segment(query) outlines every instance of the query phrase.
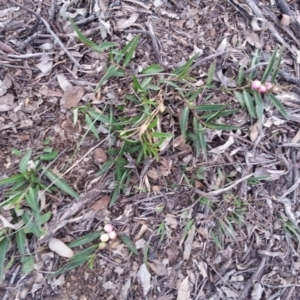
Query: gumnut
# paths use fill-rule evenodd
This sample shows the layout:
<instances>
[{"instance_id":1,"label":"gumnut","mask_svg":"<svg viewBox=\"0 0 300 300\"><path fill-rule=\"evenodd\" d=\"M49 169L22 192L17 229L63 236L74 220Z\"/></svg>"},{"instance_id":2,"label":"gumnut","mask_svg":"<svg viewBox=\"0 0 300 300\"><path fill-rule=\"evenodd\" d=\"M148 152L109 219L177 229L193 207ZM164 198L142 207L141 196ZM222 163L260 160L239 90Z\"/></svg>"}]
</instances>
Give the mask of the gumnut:
<instances>
[{"instance_id":1,"label":"gumnut","mask_svg":"<svg viewBox=\"0 0 300 300\"><path fill-rule=\"evenodd\" d=\"M258 80L254 80L253 82L252 80L251 88L255 90L259 90L262 85L260 81Z\"/></svg>"},{"instance_id":2,"label":"gumnut","mask_svg":"<svg viewBox=\"0 0 300 300\"><path fill-rule=\"evenodd\" d=\"M264 85L267 91L271 90L273 87L272 83L268 82L265 82Z\"/></svg>"},{"instance_id":3,"label":"gumnut","mask_svg":"<svg viewBox=\"0 0 300 300\"><path fill-rule=\"evenodd\" d=\"M106 224L104 227L104 231L108 233L113 231L113 225L111 224Z\"/></svg>"},{"instance_id":4,"label":"gumnut","mask_svg":"<svg viewBox=\"0 0 300 300\"><path fill-rule=\"evenodd\" d=\"M117 238L117 234L116 231L112 231L108 233L109 237L111 240L115 240Z\"/></svg>"},{"instance_id":5,"label":"gumnut","mask_svg":"<svg viewBox=\"0 0 300 300\"><path fill-rule=\"evenodd\" d=\"M105 233L101 235L100 238L101 242L105 242L104 243L108 241L109 239L109 235L106 233Z\"/></svg>"},{"instance_id":6,"label":"gumnut","mask_svg":"<svg viewBox=\"0 0 300 300\"><path fill-rule=\"evenodd\" d=\"M263 84L259 89L260 94L261 93L265 93L267 90L265 86Z\"/></svg>"}]
</instances>

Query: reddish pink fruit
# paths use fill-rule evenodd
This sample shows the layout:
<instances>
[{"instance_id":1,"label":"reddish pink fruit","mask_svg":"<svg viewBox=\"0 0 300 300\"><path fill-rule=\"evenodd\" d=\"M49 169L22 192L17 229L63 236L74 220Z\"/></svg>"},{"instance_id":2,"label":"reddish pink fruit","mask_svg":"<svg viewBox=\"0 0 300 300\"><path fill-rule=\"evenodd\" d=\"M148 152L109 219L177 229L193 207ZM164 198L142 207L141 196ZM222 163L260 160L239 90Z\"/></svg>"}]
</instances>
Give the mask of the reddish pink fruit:
<instances>
[{"instance_id":1,"label":"reddish pink fruit","mask_svg":"<svg viewBox=\"0 0 300 300\"><path fill-rule=\"evenodd\" d=\"M265 93L267 90L265 86L263 84L259 89L260 94L261 93Z\"/></svg>"},{"instance_id":2,"label":"reddish pink fruit","mask_svg":"<svg viewBox=\"0 0 300 300\"><path fill-rule=\"evenodd\" d=\"M265 82L264 85L267 91L271 90L273 87L272 83L268 82Z\"/></svg>"},{"instance_id":3,"label":"reddish pink fruit","mask_svg":"<svg viewBox=\"0 0 300 300\"><path fill-rule=\"evenodd\" d=\"M255 90L259 90L262 85L260 81L258 80L254 80L251 85L251 88Z\"/></svg>"},{"instance_id":4,"label":"reddish pink fruit","mask_svg":"<svg viewBox=\"0 0 300 300\"><path fill-rule=\"evenodd\" d=\"M113 225L111 224L106 224L104 227L104 231L108 233L112 231L113 231Z\"/></svg>"},{"instance_id":5,"label":"reddish pink fruit","mask_svg":"<svg viewBox=\"0 0 300 300\"><path fill-rule=\"evenodd\" d=\"M117 237L117 233L114 231L112 231L108 233L109 237L111 240L115 240Z\"/></svg>"}]
</instances>

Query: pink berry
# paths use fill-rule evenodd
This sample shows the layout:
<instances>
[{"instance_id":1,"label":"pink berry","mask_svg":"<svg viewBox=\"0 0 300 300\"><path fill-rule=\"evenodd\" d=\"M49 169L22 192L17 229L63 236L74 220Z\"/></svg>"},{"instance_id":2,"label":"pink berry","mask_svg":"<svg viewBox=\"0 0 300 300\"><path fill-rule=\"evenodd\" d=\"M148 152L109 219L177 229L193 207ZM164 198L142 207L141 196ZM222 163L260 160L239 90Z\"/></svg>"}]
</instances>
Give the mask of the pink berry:
<instances>
[{"instance_id":1,"label":"pink berry","mask_svg":"<svg viewBox=\"0 0 300 300\"><path fill-rule=\"evenodd\" d=\"M261 93L265 93L267 90L265 86L263 84L259 89L260 94Z\"/></svg>"},{"instance_id":2,"label":"pink berry","mask_svg":"<svg viewBox=\"0 0 300 300\"><path fill-rule=\"evenodd\" d=\"M105 242L104 243L108 241L109 240L109 236L106 232L104 235L103 233L100 237L101 242Z\"/></svg>"},{"instance_id":3,"label":"pink berry","mask_svg":"<svg viewBox=\"0 0 300 300\"><path fill-rule=\"evenodd\" d=\"M259 90L262 84L261 83L259 80L254 80L251 85L251 88L257 90Z\"/></svg>"},{"instance_id":4,"label":"pink berry","mask_svg":"<svg viewBox=\"0 0 300 300\"><path fill-rule=\"evenodd\" d=\"M272 83L268 82L265 82L264 85L267 91L271 90L273 86Z\"/></svg>"},{"instance_id":5,"label":"pink berry","mask_svg":"<svg viewBox=\"0 0 300 300\"><path fill-rule=\"evenodd\" d=\"M108 233L110 239L112 240L116 239L117 235L116 231L112 231Z\"/></svg>"},{"instance_id":6,"label":"pink berry","mask_svg":"<svg viewBox=\"0 0 300 300\"><path fill-rule=\"evenodd\" d=\"M113 231L113 225L111 224L106 224L104 227L104 231L108 233Z\"/></svg>"}]
</instances>

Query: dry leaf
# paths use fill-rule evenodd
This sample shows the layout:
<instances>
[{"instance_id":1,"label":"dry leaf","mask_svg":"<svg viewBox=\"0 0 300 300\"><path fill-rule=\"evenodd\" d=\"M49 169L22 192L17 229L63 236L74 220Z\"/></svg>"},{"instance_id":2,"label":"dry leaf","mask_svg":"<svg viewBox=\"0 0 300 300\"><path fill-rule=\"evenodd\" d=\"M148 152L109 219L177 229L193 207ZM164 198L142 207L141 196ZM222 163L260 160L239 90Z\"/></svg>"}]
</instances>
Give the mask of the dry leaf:
<instances>
[{"instance_id":1,"label":"dry leaf","mask_svg":"<svg viewBox=\"0 0 300 300\"><path fill-rule=\"evenodd\" d=\"M60 256L64 257L69 258L74 256L74 253L72 249L70 248L64 243L60 240L55 238L53 238L49 241L48 245L50 250L56 253Z\"/></svg>"},{"instance_id":2,"label":"dry leaf","mask_svg":"<svg viewBox=\"0 0 300 300\"><path fill-rule=\"evenodd\" d=\"M169 262L172 263L175 261L178 255L179 249L178 251L178 247L174 241L166 250L166 253L168 257Z\"/></svg>"},{"instance_id":3,"label":"dry leaf","mask_svg":"<svg viewBox=\"0 0 300 300\"><path fill-rule=\"evenodd\" d=\"M101 148L96 148L94 151L94 162L95 164L99 164L104 162L107 161L107 155L105 151Z\"/></svg>"},{"instance_id":4,"label":"dry leaf","mask_svg":"<svg viewBox=\"0 0 300 300\"><path fill-rule=\"evenodd\" d=\"M124 285L122 286L119 298L121 300L126 300L127 298L128 292L131 286L131 278L129 277Z\"/></svg>"},{"instance_id":5,"label":"dry leaf","mask_svg":"<svg viewBox=\"0 0 300 300\"><path fill-rule=\"evenodd\" d=\"M69 89L73 87L73 86L63 75L59 74L57 74L57 78L59 85L63 91L67 91L67 89Z\"/></svg>"},{"instance_id":6,"label":"dry leaf","mask_svg":"<svg viewBox=\"0 0 300 300\"><path fill-rule=\"evenodd\" d=\"M262 49L262 45L259 38L258 34L257 34L254 32L253 32L247 36L246 40L250 45L255 46L255 47L260 49L261 47Z\"/></svg>"},{"instance_id":7,"label":"dry leaf","mask_svg":"<svg viewBox=\"0 0 300 300\"><path fill-rule=\"evenodd\" d=\"M157 170L156 170L152 168L153 169L150 169L147 173L148 176L153 179L158 179L159 178Z\"/></svg>"},{"instance_id":8,"label":"dry leaf","mask_svg":"<svg viewBox=\"0 0 300 300\"><path fill-rule=\"evenodd\" d=\"M118 20L117 24L116 22L116 28L114 29L118 30L122 30L127 28L131 26L135 23L139 16L139 14L135 12L129 17L129 19L125 20L127 19L122 19Z\"/></svg>"},{"instance_id":9,"label":"dry leaf","mask_svg":"<svg viewBox=\"0 0 300 300\"><path fill-rule=\"evenodd\" d=\"M101 210L106 209L110 201L110 197L108 196L104 196L98 200L93 204L92 209L96 211L100 211Z\"/></svg>"},{"instance_id":10,"label":"dry leaf","mask_svg":"<svg viewBox=\"0 0 300 300\"><path fill-rule=\"evenodd\" d=\"M190 300L190 292L189 281L189 276L187 276L180 284L178 290L177 300Z\"/></svg>"},{"instance_id":11,"label":"dry leaf","mask_svg":"<svg viewBox=\"0 0 300 300\"><path fill-rule=\"evenodd\" d=\"M176 229L178 225L178 222L175 216L170 214L167 214L165 218L165 221L166 225L170 226L171 228Z\"/></svg>"},{"instance_id":12,"label":"dry leaf","mask_svg":"<svg viewBox=\"0 0 300 300\"><path fill-rule=\"evenodd\" d=\"M41 57L41 59L40 63L36 64L36 67L41 70L43 74L48 74L51 70L53 65L53 61L50 58L45 52Z\"/></svg>"},{"instance_id":13,"label":"dry leaf","mask_svg":"<svg viewBox=\"0 0 300 300\"><path fill-rule=\"evenodd\" d=\"M227 37L225 37L220 44L216 50L218 51L216 52L221 52L225 50L226 50L228 44L227 39Z\"/></svg>"},{"instance_id":14,"label":"dry leaf","mask_svg":"<svg viewBox=\"0 0 300 300\"><path fill-rule=\"evenodd\" d=\"M234 139L233 136L229 136L229 137L226 143L213 149L209 151L210 153L219 154L223 153L226 150L234 143Z\"/></svg>"},{"instance_id":15,"label":"dry leaf","mask_svg":"<svg viewBox=\"0 0 300 300\"><path fill-rule=\"evenodd\" d=\"M5 95L0 97L0 112L3 112L8 111L14 109L17 105L18 104L14 103L15 96L12 94L7 94Z\"/></svg>"},{"instance_id":16,"label":"dry leaf","mask_svg":"<svg viewBox=\"0 0 300 300\"><path fill-rule=\"evenodd\" d=\"M256 140L259 134L259 130L260 124L259 126L259 121L257 121L252 127L251 125L250 132L250 139L253 143Z\"/></svg>"},{"instance_id":17,"label":"dry leaf","mask_svg":"<svg viewBox=\"0 0 300 300\"><path fill-rule=\"evenodd\" d=\"M227 297L238 298L239 296L236 292L224 286L220 288L226 295Z\"/></svg>"},{"instance_id":18,"label":"dry leaf","mask_svg":"<svg viewBox=\"0 0 300 300\"><path fill-rule=\"evenodd\" d=\"M298 143L300 140L300 128L297 133L293 138L291 141L291 143Z\"/></svg>"},{"instance_id":19,"label":"dry leaf","mask_svg":"<svg viewBox=\"0 0 300 300\"><path fill-rule=\"evenodd\" d=\"M188 235L184 244L184 248L183 259L185 260L189 260L192 248L192 245L195 234L195 224L193 224L190 229L188 233Z\"/></svg>"},{"instance_id":20,"label":"dry leaf","mask_svg":"<svg viewBox=\"0 0 300 300\"><path fill-rule=\"evenodd\" d=\"M290 22L290 16L286 15L287 14L282 14L282 17L280 23L282 26L289 26Z\"/></svg>"},{"instance_id":21,"label":"dry leaf","mask_svg":"<svg viewBox=\"0 0 300 300\"><path fill-rule=\"evenodd\" d=\"M157 260L153 260L152 262L148 262L148 264L152 271L156 273L157 275L162 276L166 275L167 271L166 267L165 266L161 261Z\"/></svg>"},{"instance_id":22,"label":"dry leaf","mask_svg":"<svg viewBox=\"0 0 300 300\"><path fill-rule=\"evenodd\" d=\"M63 95L63 96L61 99L60 103L63 108L69 109L77 106L84 94L84 90L83 88L78 86L73 86L75 87L67 88L67 89Z\"/></svg>"},{"instance_id":23,"label":"dry leaf","mask_svg":"<svg viewBox=\"0 0 300 300\"><path fill-rule=\"evenodd\" d=\"M139 270L137 274L139 281L141 284L143 289L143 293L144 297L147 295L151 287L151 275L148 270L145 264L142 264L139 269Z\"/></svg>"}]
</instances>

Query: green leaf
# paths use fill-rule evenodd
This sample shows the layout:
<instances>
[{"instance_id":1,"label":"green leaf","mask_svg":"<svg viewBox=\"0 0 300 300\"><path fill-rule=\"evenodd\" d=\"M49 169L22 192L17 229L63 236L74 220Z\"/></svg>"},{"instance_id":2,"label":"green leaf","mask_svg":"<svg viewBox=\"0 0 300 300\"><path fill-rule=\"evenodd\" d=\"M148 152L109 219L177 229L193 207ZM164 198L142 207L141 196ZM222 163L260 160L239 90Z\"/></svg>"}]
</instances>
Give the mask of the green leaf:
<instances>
[{"instance_id":1,"label":"green leaf","mask_svg":"<svg viewBox=\"0 0 300 300\"><path fill-rule=\"evenodd\" d=\"M58 156L58 151L53 151L49 153L44 153L40 155L40 159L46 161L50 161L54 159Z\"/></svg>"},{"instance_id":2,"label":"green leaf","mask_svg":"<svg viewBox=\"0 0 300 300\"><path fill-rule=\"evenodd\" d=\"M44 167L43 166L43 171L44 173L51 182L61 190L67 194L77 199L79 198L79 196L64 180L51 172L52 171L48 170Z\"/></svg>"},{"instance_id":3,"label":"green leaf","mask_svg":"<svg viewBox=\"0 0 300 300\"><path fill-rule=\"evenodd\" d=\"M205 123L205 126L212 129L223 130L236 130L241 129L237 126L235 126L223 124L209 123Z\"/></svg>"},{"instance_id":4,"label":"green leaf","mask_svg":"<svg viewBox=\"0 0 300 300\"><path fill-rule=\"evenodd\" d=\"M86 244L100 237L100 232L92 232L82 237L75 240L68 244L68 247L72 248L81 246Z\"/></svg>"},{"instance_id":5,"label":"green leaf","mask_svg":"<svg viewBox=\"0 0 300 300\"><path fill-rule=\"evenodd\" d=\"M246 107L245 101L243 96L240 92L236 91L234 91L234 94L236 99L240 104L243 109Z\"/></svg>"},{"instance_id":6,"label":"green leaf","mask_svg":"<svg viewBox=\"0 0 300 300\"><path fill-rule=\"evenodd\" d=\"M188 121L189 113L189 109L190 108L186 107L182 110L180 117L180 126L181 134L184 140L186 140L186 136Z\"/></svg>"},{"instance_id":7,"label":"green leaf","mask_svg":"<svg viewBox=\"0 0 300 300\"><path fill-rule=\"evenodd\" d=\"M245 74L244 70L244 66L242 65L239 67L238 78L237 82L238 86L242 86L244 81Z\"/></svg>"},{"instance_id":8,"label":"green leaf","mask_svg":"<svg viewBox=\"0 0 300 300\"><path fill-rule=\"evenodd\" d=\"M243 95L247 109L251 117L256 118L256 115L254 107L253 100L252 96L246 91L244 89L243 94Z\"/></svg>"},{"instance_id":9,"label":"green leaf","mask_svg":"<svg viewBox=\"0 0 300 300\"><path fill-rule=\"evenodd\" d=\"M24 175L23 174L19 174L17 175L16 175L0 180L0 186L5 185L9 185L17 183L24 182L26 179Z\"/></svg>"},{"instance_id":10,"label":"green leaf","mask_svg":"<svg viewBox=\"0 0 300 300\"><path fill-rule=\"evenodd\" d=\"M276 45L276 47L271 58L269 63L266 68L264 73L261 79L261 82L264 83L268 78L272 70L273 70L276 58L277 56L278 48Z\"/></svg>"},{"instance_id":11,"label":"green leaf","mask_svg":"<svg viewBox=\"0 0 300 300\"><path fill-rule=\"evenodd\" d=\"M25 234L23 229L22 229L16 232L16 241L19 252L21 256L24 256L25 254Z\"/></svg>"},{"instance_id":12,"label":"green leaf","mask_svg":"<svg viewBox=\"0 0 300 300\"><path fill-rule=\"evenodd\" d=\"M96 119L95 118L94 122L88 114L85 114L85 120L88 126L88 131L91 131L97 140L99 140L99 136L97 130L95 126Z\"/></svg>"},{"instance_id":13,"label":"green leaf","mask_svg":"<svg viewBox=\"0 0 300 300\"><path fill-rule=\"evenodd\" d=\"M120 238L123 243L129 248L131 252L137 255L138 255L138 252L134 244L130 238L131 237L129 237L126 235L121 235Z\"/></svg>"},{"instance_id":14,"label":"green leaf","mask_svg":"<svg viewBox=\"0 0 300 300\"><path fill-rule=\"evenodd\" d=\"M208 76L206 82L207 85L210 85L212 83L214 74L216 69L216 62L212 62L210 65L208 72Z\"/></svg>"},{"instance_id":15,"label":"green leaf","mask_svg":"<svg viewBox=\"0 0 300 300\"><path fill-rule=\"evenodd\" d=\"M184 228L183 233L183 235L180 242L181 245L184 241L191 227L194 223L194 221L192 218L191 221L190 219Z\"/></svg>"},{"instance_id":16,"label":"green leaf","mask_svg":"<svg viewBox=\"0 0 300 300\"><path fill-rule=\"evenodd\" d=\"M18 192L10 197L10 198L0 203L0 208L1 208L7 205L13 205L19 203L25 196L27 192L27 190L23 191Z\"/></svg>"},{"instance_id":17,"label":"green leaf","mask_svg":"<svg viewBox=\"0 0 300 300\"><path fill-rule=\"evenodd\" d=\"M114 205L118 198L122 187L126 179L128 178L129 172L127 169L124 173L123 173L118 185L115 188L112 194L112 196L109 204L109 208L110 208ZM118 171L118 169L120 168L116 168L117 173ZM120 175L117 174L117 177L121 176Z\"/></svg>"},{"instance_id":18,"label":"green leaf","mask_svg":"<svg viewBox=\"0 0 300 300\"><path fill-rule=\"evenodd\" d=\"M123 53L127 53L124 60L122 65L124 69L125 68L126 68L130 62L133 56L135 50L136 50L139 40L139 35L136 35L127 45L121 52Z\"/></svg>"},{"instance_id":19,"label":"green leaf","mask_svg":"<svg viewBox=\"0 0 300 300\"><path fill-rule=\"evenodd\" d=\"M9 243L9 239L6 237L0 241L0 284L2 284L3 280L4 271L4 267L5 259L7 254Z\"/></svg>"},{"instance_id":20,"label":"green leaf","mask_svg":"<svg viewBox=\"0 0 300 300\"><path fill-rule=\"evenodd\" d=\"M95 91L96 91L105 83L112 77L120 77L124 76L125 72L118 67L119 66L114 65L110 65L105 74L101 79L97 86L96 85Z\"/></svg>"},{"instance_id":21,"label":"green leaf","mask_svg":"<svg viewBox=\"0 0 300 300\"><path fill-rule=\"evenodd\" d=\"M142 84L140 84L143 90L145 89L149 89L149 84L151 83L152 79L152 77L147 77L140 83Z\"/></svg>"},{"instance_id":22,"label":"green leaf","mask_svg":"<svg viewBox=\"0 0 300 300\"><path fill-rule=\"evenodd\" d=\"M96 173L96 176L99 176L105 173L114 165L114 161L107 161L103 163L101 170Z\"/></svg>"},{"instance_id":23,"label":"green leaf","mask_svg":"<svg viewBox=\"0 0 300 300\"><path fill-rule=\"evenodd\" d=\"M209 111L217 111L221 109L226 108L226 105L220 104L202 104L204 105L196 106L192 109L194 109L200 112Z\"/></svg>"},{"instance_id":24,"label":"green leaf","mask_svg":"<svg viewBox=\"0 0 300 300\"><path fill-rule=\"evenodd\" d=\"M25 211L22 215L22 219L23 221L26 225L30 231L31 232L37 237L41 237L44 233L45 234L44 230L41 229L33 220L33 216L29 216Z\"/></svg>"},{"instance_id":25,"label":"green leaf","mask_svg":"<svg viewBox=\"0 0 300 300\"><path fill-rule=\"evenodd\" d=\"M206 122L210 122L214 120L219 117L225 108L224 106L224 108L214 113L209 117L206 119Z\"/></svg>"},{"instance_id":26,"label":"green leaf","mask_svg":"<svg viewBox=\"0 0 300 300\"><path fill-rule=\"evenodd\" d=\"M255 66L257 64L259 55L259 49L256 49L253 57L251 63L250 68ZM249 75L249 80L250 82L254 79L256 74L256 70L252 71Z\"/></svg>"},{"instance_id":27,"label":"green leaf","mask_svg":"<svg viewBox=\"0 0 300 300\"><path fill-rule=\"evenodd\" d=\"M22 271L26 274L27 274L33 271L34 267L34 257L32 256L26 256L22 258Z\"/></svg>"},{"instance_id":28,"label":"green leaf","mask_svg":"<svg viewBox=\"0 0 300 300\"><path fill-rule=\"evenodd\" d=\"M253 91L255 101L256 113L259 121L260 127L261 129L262 127L263 121L263 117L264 105L263 100L259 92L257 91Z\"/></svg>"},{"instance_id":29,"label":"green leaf","mask_svg":"<svg viewBox=\"0 0 300 300\"><path fill-rule=\"evenodd\" d=\"M205 136L205 129L202 125L197 119L195 116L193 119L193 125L195 137L196 138L195 145L197 155L201 154L200 153L201 148L202 150L203 156L206 161L207 159L207 150Z\"/></svg>"},{"instance_id":30,"label":"green leaf","mask_svg":"<svg viewBox=\"0 0 300 300\"><path fill-rule=\"evenodd\" d=\"M48 212L40 216L39 221L41 225L45 224L46 223L50 220L51 216L51 211Z\"/></svg>"},{"instance_id":31,"label":"green leaf","mask_svg":"<svg viewBox=\"0 0 300 300\"><path fill-rule=\"evenodd\" d=\"M31 187L29 187L28 191L25 198L28 205L33 211L37 212L39 211L39 207L38 204L36 191Z\"/></svg>"},{"instance_id":32,"label":"green leaf","mask_svg":"<svg viewBox=\"0 0 300 300\"><path fill-rule=\"evenodd\" d=\"M194 56L190 59L182 66L172 72L172 74L177 75L178 78L181 79L185 77L188 73L190 70L190 68L193 63L195 59L198 55L196 55Z\"/></svg>"},{"instance_id":33,"label":"green leaf","mask_svg":"<svg viewBox=\"0 0 300 300\"><path fill-rule=\"evenodd\" d=\"M150 66L145 68L142 70L142 74L156 74L161 72L164 71L164 67L163 69L160 65L156 64L152 64L154 65L150 65Z\"/></svg>"},{"instance_id":34,"label":"green leaf","mask_svg":"<svg viewBox=\"0 0 300 300\"><path fill-rule=\"evenodd\" d=\"M278 110L282 115L285 119L289 119L289 116L281 102L272 94L268 94L267 96L268 96L270 100L271 100Z\"/></svg>"},{"instance_id":35,"label":"green leaf","mask_svg":"<svg viewBox=\"0 0 300 300\"><path fill-rule=\"evenodd\" d=\"M101 113L97 112L94 110L89 110L88 113L92 118L98 121L100 121L106 124L110 124L111 123L108 117Z\"/></svg>"},{"instance_id":36,"label":"green leaf","mask_svg":"<svg viewBox=\"0 0 300 300\"><path fill-rule=\"evenodd\" d=\"M145 91L140 84L137 78L135 77L137 76L132 75L132 77L133 83L132 83L134 90L138 93L145 92Z\"/></svg>"},{"instance_id":37,"label":"green leaf","mask_svg":"<svg viewBox=\"0 0 300 300\"><path fill-rule=\"evenodd\" d=\"M279 51L279 54L277 58L275 64L274 62L274 67L272 73L271 79L270 81L274 84L275 81L277 76L280 69L284 48L282 45Z\"/></svg>"},{"instance_id":38,"label":"green leaf","mask_svg":"<svg viewBox=\"0 0 300 300\"><path fill-rule=\"evenodd\" d=\"M19 164L19 169L22 174L25 174L26 172L28 163L31 157L32 151L30 148L26 153L21 160Z\"/></svg>"}]
</instances>

